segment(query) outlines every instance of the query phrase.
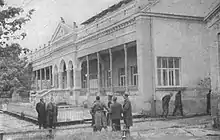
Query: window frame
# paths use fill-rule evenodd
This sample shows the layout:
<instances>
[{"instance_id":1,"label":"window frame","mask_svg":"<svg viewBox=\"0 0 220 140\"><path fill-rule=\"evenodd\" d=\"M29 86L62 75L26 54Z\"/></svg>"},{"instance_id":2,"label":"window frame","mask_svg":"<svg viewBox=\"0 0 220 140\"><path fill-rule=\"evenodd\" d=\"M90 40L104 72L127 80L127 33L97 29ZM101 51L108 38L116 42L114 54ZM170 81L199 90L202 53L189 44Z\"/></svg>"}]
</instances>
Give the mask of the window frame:
<instances>
[{"instance_id":1,"label":"window frame","mask_svg":"<svg viewBox=\"0 0 220 140\"><path fill-rule=\"evenodd\" d=\"M132 65L134 66L130 66L130 77L131 79L130 86L138 86L138 69L137 65ZM136 67L136 73L134 72L135 70ZM136 80L136 84L134 84L135 82Z\"/></svg>"},{"instance_id":2,"label":"window frame","mask_svg":"<svg viewBox=\"0 0 220 140\"><path fill-rule=\"evenodd\" d=\"M181 65L181 57L177 57L169 56L171 57L165 56L157 56L156 59L156 86L159 88L171 88L182 87L182 82ZM167 85L164 85L163 76L163 70L166 70L167 80ZM176 70L180 71L179 72L179 83L177 86L176 77ZM170 84L171 80L170 82L170 76L169 72L172 71L173 73L173 85ZM172 63L173 67L171 68L169 68L169 59L172 58L173 64ZM178 59L179 67L176 67L175 64L175 60ZM163 66L163 59L166 59L166 65L168 66L164 67ZM161 85L159 85L159 81L158 70L160 70L160 81ZM158 65L158 60L160 57L160 67L158 66L159 64Z\"/></svg>"},{"instance_id":3,"label":"window frame","mask_svg":"<svg viewBox=\"0 0 220 140\"><path fill-rule=\"evenodd\" d=\"M118 71L118 80L119 78L118 82L118 86L121 87L125 87L126 85L125 81L126 82L125 68L119 68ZM123 74L124 73L123 75L121 71L122 69L124 70ZM122 81L124 82L121 82ZM124 84L121 84L122 83Z\"/></svg>"}]
</instances>

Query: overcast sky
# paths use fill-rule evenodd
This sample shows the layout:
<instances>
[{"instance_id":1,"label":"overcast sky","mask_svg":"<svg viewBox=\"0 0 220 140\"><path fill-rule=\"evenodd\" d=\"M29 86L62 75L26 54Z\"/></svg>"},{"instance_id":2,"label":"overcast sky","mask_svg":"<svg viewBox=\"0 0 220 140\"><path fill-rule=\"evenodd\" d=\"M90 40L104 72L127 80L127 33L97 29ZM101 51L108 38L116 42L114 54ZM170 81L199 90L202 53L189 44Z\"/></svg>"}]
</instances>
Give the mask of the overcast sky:
<instances>
[{"instance_id":1,"label":"overcast sky","mask_svg":"<svg viewBox=\"0 0 220 140\"><path fill-rule=\"evenodd\" d=\"M34 49L39 47L39 45L42 45L47 43L51 38L51 37L55 30L60 20L60 17L63 17L66 22L71 23L75 21L78 25L84 21L94 15L105 9L119 1L120 0L5 0L8 4L9 5L13 5L22 6L26 9L34 8L36 10L33 16L33 19L24 27L26 31L27 35L28 34L25 40L21 42L21 45L30 49Z\"/></svg>"}]
</instances>

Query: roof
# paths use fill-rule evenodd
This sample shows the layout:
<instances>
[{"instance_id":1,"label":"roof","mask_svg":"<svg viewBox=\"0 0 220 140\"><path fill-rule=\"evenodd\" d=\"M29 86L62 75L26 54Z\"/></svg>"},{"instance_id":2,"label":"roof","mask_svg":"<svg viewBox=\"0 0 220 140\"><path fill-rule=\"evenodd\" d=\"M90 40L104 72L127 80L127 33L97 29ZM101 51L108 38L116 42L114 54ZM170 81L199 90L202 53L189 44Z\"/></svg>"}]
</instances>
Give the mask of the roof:
<instances>
[{"instance_id":1,"label":"roof","mask_svg":"<svg viewBox=\"0 0 220 140\"><path fill-rule=\"evenodd\" d=\"M109 12L112 12L118 9L124 4L126 4L134 0L123 0L119 2L120 3L115 4L108 8L104 10L98 14L92 17L85 21L86 22L81 23L81 25L88 24L94 21L99 18L103 17L104 16Z\"/></svg>"}]
</instances>

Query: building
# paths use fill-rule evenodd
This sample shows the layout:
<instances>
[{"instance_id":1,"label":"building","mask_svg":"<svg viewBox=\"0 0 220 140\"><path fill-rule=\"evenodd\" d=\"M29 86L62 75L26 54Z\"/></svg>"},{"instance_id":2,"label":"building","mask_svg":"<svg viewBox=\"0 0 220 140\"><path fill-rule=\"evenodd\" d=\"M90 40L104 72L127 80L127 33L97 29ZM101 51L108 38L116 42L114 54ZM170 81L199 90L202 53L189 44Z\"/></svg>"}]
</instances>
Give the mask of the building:
<instances>
[{"instance_id":1,"label":"building","mask_svg":"<svg viewBox=\"0 0 220 140\"><path fill-rule=\"evenodd\" d=\"M219 7L219 1L213 0L206 1L200 0L123 0L82 23L78 28L74 22L70 27L63 19L59 24L49 44L31 53L29 59L33 63L35 83L34 86L38 93L34 96L46 98L48 101L52 95L56 102L65 102L76 105L80 105L86 102L89 104L92 103L96 95L101 95L101 98L106 100L106 96L110 91L119 96L127 91L130 95L134 112L139 112L143 110L152 115L161 113L161 99L167 93L182 90L183 96L183 104L185 114L196 113L201 113L206 111L206 94L210 88L210 77L214 82L219 73L215 66L210 69L210 65L216 65L217 59L217 45L213 42L217 41L217 33L219 30L217 22Z\"/></svg>"}]
</instances>

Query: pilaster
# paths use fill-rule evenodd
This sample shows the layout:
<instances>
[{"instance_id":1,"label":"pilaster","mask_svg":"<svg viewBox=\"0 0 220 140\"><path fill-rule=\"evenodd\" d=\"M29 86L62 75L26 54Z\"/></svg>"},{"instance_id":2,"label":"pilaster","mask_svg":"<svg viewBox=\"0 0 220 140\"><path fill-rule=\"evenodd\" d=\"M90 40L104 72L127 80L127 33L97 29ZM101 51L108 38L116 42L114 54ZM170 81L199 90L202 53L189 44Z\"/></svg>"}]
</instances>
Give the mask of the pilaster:
<instances>
[{"instance_id":1,"label":"pilaster","mask_svg":"<svg viewBox=\"0 0 220 140\"><path fill-rule=\"evenodd\" d=\"M136 34L137 38L137 61L139 78L138 79L138 89L141 95L140 94L143 103L145 103L145 110L149 111L154 115L156 114L155 101L154 103L155 85L155 79L154 72L155 68L154 61L154 50L152 44L152 38L151 34L152 30L152 23L150 18L148 17L142 16L138 16L136 19L136 26L137 30Z\"/></svg>"}]
</instances>

